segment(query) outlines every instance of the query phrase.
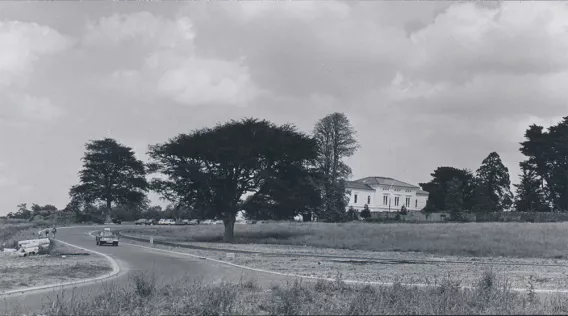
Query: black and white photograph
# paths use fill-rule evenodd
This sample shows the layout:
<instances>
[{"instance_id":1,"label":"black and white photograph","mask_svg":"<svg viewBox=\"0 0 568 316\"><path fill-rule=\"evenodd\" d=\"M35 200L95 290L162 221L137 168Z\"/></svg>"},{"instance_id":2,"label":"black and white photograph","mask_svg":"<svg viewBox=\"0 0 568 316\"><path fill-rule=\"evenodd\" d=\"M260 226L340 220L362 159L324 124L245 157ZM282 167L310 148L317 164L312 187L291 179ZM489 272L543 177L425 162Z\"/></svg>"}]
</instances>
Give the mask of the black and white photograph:
<instances>
[{"instance_id":1,"label":"black and white photograph","mask_svg":"<svg viewBox=\"0 0 568 316\"><path fill-rule=\"evenodd\" d=\"M558 1L358 1L353 0L161 1L30 1L0 0L0 315L99 315L521 315L568 314L568 2Z\"/></svg>"}]
</instances>

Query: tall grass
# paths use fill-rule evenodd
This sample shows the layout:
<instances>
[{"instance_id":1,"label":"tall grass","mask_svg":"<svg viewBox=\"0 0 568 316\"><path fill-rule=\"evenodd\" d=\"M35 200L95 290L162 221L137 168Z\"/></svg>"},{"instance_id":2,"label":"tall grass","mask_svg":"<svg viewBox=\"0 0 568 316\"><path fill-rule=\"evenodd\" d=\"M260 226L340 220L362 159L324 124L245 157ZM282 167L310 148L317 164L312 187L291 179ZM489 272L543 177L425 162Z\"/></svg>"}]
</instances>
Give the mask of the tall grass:
<instances>
[{"instance_id":1,"label":"tall grass","mask_svg":"<svg viewBox=\"0 0 568 316\"><path fill-rule=\"evenodd\" d=\"M247 243L301 245L347 249L357 249L371 251L413 251L447 255L523 257L564 258L568 255L568 223L479 223L381 224L355 222L338 224L326 223L275 223L235 226L235 243ZM136 233L163 237L169 240L193 242L222 242L223 225L199 225L197 226L171 227L159 227L134 230Z\"/></svg>"},{"instance_id":2,"label":"tall grass","mask_svg":"<svg viewBox=\"0 0 568 316\"><path fill-rule=\"evenodd\" d=\"M458 282L449 279L429 288L406 287L399 284L390 287L358 286L347 285L340 280L333 282L328 281L306 282L295 280L283 285L273 285L270 289L266 290L249 282L208 284L198 281L182 280L176 283L159 286L148 274L138 274L131 279L131 284L121 287L116 285L108 286L101 294L79 297L72 294L70 299L60 295L46 305L42 313L46 315L231 315L238 314L257 315L261 314L282 315L366 315L389 314L442 314L446 315L497 314L504 315L527 314L568 314L568 297L564 296L540 300L531 295L512 292L505 281L499 281L492 272L481 276L477 286L473 289L460 289ZM142 282L144 290L139 291Z\"/></svg>"}]
</instances>

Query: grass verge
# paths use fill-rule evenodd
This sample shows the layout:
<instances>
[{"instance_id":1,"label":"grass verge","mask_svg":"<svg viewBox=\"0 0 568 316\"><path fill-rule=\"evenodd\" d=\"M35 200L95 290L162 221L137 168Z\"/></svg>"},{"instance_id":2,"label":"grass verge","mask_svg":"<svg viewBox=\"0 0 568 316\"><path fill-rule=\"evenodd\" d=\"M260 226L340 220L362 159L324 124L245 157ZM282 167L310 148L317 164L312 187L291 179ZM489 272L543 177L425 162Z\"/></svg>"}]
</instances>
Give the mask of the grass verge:
<instances>
[{"instance_id":1,"label":"grass verge","mask_svg":"<svg viewBox=\"0 0 568 316\"><path fill-rule=\"evenodd\" d=\"M421 252L442 255L485 257L550 258L559 259L568 258L568 237L564 232L568 230L568 223L443 223L421 224L381 224L354 222L337 224L329 223L272 223L249 225L235 225L235 244L272 244L321 247L381 252L388 251ZM167 227L158 227L135 229L128 231L146 236L158 236L171 241L221 243L223 233L223 225L197 225L195 226Z\"/></svg>"},{"instance_id":2,"label":"grass verge","mask_svg":"<svg viewBox=\"0 0 568 316\"><path fill-rule=\"evenodd\" d=\"M105 258L99 256L89 255L85 255L73 248L52 241L52 243L44 254L24 257L4 254L0 253L0 287L1 291L7 291L45 285L79 280L98 276L112 271L111 266Z\"/></svg>"},{"instance_id":3,"label":"grass verge","mask_svg":"<svg viewBox=\"0 0 568 316\"><path fill-rule=\"evenodd\" d=\"M239 315L305 315L309 314L332 315L422 314L466 315L493 314L507 315L524 314L568 314L568 297L562 295L540 300L532 291L525 294L512 292L506 280L500 281L491 271L481 275L474 289L465 290L458 287L459 283L449 279L427 288L406 287L399 284L390 287L360 286L347 285L340 280L333 282L328 281L306 282L295 280L283 285L273 285L267 289L261 287L253 280L243 280L237 284L228 283L206 284L197 280L181 280L173 284L159 285L151 273L137 272L131 275L130 282L127 286L110 285L101 294L82 296L71 294L71 299L62 294L46 304L41 314L48 315Z\"/></svg>"}]
</instances>

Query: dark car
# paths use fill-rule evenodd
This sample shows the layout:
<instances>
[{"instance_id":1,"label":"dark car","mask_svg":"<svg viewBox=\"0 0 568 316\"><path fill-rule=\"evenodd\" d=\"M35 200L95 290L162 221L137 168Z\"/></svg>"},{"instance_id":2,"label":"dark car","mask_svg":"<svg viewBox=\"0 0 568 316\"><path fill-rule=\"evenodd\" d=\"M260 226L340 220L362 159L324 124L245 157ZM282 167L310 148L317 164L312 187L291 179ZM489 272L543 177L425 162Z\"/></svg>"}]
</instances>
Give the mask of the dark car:
<instances>
[{"instance_id":1,"label":"dark car","mask_svg":"<svg viewBox=\"0 0 568 316\"><path fill-rule=\"evenodd\" d=\"M111 231L106 229L97 234L96 237L96 244L97 246L101 246L106 244L110 244L114 246L118 246L119 240L118 236Z\"/></svg>"},{"instance_id":2,"label":"dark car","mask_svg":"<svg viewBox=\"0 0 568 316\"><path fill-rule=\"evenodd\" d=\"M136 226L137 225L147 225L147 220L145 219L139 219L134 222Z\"/></svg>"}]
</instances>

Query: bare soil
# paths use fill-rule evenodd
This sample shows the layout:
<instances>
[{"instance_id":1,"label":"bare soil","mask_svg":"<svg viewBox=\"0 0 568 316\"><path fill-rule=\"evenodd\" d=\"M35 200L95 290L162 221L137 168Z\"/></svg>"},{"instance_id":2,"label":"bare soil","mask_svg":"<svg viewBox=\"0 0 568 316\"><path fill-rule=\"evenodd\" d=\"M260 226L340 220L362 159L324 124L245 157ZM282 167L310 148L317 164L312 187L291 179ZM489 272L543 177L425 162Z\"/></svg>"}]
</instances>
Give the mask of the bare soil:
<instances>
[{"instance_id":1,"label":"bare soil","mask_svg":"<svg viewBox=\"0 0 568 316\"><path fill-rule=\"evenodd\" d=\"M18 289L24 289L30 287L74 281L98 276L110 272L112 269L109 262L104 258L100 256L87 254L75 248L59 244L49 253L51 254L20 257L10 254L0 253L0 292Z\"/></svg>"}]
</instances>

